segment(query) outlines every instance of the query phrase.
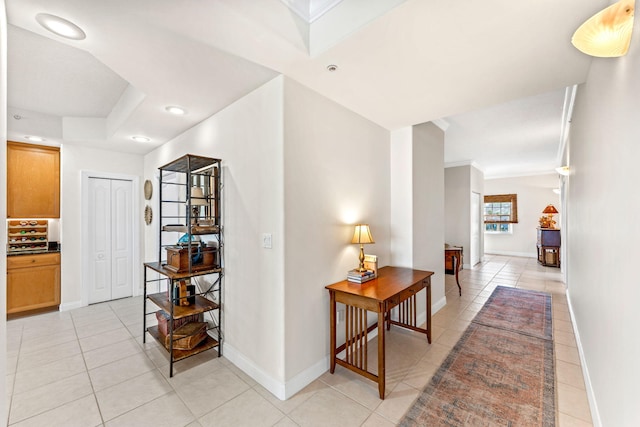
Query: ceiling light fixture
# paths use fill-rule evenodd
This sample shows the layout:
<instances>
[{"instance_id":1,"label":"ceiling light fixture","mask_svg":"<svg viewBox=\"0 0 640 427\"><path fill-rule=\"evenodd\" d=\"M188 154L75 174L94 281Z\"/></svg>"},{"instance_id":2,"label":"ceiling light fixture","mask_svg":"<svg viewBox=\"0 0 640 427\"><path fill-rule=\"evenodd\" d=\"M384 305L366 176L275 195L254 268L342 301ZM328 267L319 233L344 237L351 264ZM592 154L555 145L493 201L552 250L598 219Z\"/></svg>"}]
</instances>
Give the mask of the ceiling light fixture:
<instances>
[{"instance_id":1,"label":"ceiling light fixture","mask_svg":"<svg viewBox=\"0 0 640 427\"><path fill-rule=\"evenodd\" d=\"M79 27L73 23L63 18L54 15L43 13L38 13L35 18L40 25L49 31L62 37L74 40L82 40L86 38L85 32Z\"/></svg>"},{"instance_id":2,"label":"ceiling light fixture","mask_svg":"<svg viewBox=\"0 0 640 427\"><path fill-rule=\"evenodd\" d=\"M151 140L150 138L143 136L132 136L131 139L137 142L150 142Z\"/></svg>"},{"instance_id":3,"label":"ceiling light fixture","mask_svg":"<svg viewBox=\"0 0 640 427\"><path fill-rule=\"evenodd\" d=\"M35 136L26 135L25 138L26 139L33 142L41 142L45 141L45 139L41 137Z\"/></svg>"},{"instance_id":4,"label":"ceiling light fixture","mask_svg":"<svg viewBox=\"0 0 640 427\"><path fill-rule=\"evenodd\" d=\"M331 64L326 67L328 71L333 72L337 71L338 67L337 65Z\"/></svg>"},{"instance_id":5,"label":"ceiling light fixture","mask_svg":"<svg viewBox=\"0 0 640 427\"><path fill-rule=\"evenodd\" d=\"M625 55L628 50L631 38L633 28L635 0L619 0L619 1L602 10L587 20L577 29L572 38L572 44L579 50L586 54L597 57L619 57Z\"/></svg>"},{"instance_id":6,"label":"ceiling light fixture","mask_svg":"<svg viewBox=\"0 0 640 427\"><path fill-rule=\"evenodd\" d=\"M187 114L187 110L181 107L177 106L168 106L164 109L168 112L175 115L185 115Z\"/></svg>"}]
</instances>

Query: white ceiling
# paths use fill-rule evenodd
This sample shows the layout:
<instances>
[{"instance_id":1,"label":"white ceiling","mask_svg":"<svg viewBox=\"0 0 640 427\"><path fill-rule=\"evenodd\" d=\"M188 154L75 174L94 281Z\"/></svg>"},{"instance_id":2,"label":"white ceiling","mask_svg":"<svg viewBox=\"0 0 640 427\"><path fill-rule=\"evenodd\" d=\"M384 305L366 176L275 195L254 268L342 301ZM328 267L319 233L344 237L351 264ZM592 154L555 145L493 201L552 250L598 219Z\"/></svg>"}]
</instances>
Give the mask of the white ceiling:
<instances>
[{"instance_id":1,"label":"white ceiling","mask_svg":"<svg viewBox=\"0 0 640 427\"><path fill-rule=\"evenodd\" d=\"M446 163L474 162L490 176L548 171L557 165L566 87L584 82L591 59L573 48L569 39L579 24L609 3L605 0L537 0L533 2L405 0L335 0L50 0L6 0L9 25L8 66L9 139L24 140L24 135L39 135L54 143L71 143L135 153L147 153L282 73L390 130L439 119L448 125L445 146ZM34 20L37 13L50 13L72 21L86 31L86 40L69 41L46 31ZM166 105L182 105L190 113L180 118L164 112ZM133 135L149 136L151 143L136 143L129 138ZM337 72L326 71L328 64L337 64Z\"/></svg>"}]
</instances>

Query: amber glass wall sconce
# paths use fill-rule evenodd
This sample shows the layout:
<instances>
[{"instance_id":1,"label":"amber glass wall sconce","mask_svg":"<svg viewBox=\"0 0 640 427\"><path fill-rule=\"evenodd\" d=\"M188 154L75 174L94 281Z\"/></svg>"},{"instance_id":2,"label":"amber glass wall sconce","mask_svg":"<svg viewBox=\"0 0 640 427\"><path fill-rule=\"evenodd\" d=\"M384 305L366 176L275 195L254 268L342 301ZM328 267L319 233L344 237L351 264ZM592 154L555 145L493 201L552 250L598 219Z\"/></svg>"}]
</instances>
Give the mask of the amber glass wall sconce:
<instances>
[{"instance_id":1,"label":"amber glass wall sconce","mask_svg":"<svg viewBox=\"0 0 640 427\"><path fill-rule=\"evenodd\" d=\"M635 0L620 0L594 15L586 21L577 29L572 38L571 42L580 51L588 55L598 57L618 57L623 56L627 53L629 46L633 29L634 17Z\"/></svg>"}]
</instances>

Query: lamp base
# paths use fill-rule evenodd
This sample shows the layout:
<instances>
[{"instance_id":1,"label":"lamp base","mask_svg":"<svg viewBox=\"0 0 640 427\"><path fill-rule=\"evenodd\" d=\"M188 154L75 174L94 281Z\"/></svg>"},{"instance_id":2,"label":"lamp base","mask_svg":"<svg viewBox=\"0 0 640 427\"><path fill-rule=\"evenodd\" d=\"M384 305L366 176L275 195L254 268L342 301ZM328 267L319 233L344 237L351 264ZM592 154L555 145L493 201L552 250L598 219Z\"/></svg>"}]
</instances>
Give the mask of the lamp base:
<instances>
[{"instance_id":1,"label":"lamp base","mask_svg":"<svg viewBox=\"0 0 640 427\"><path fill-rule=\"evenodd\" d=\"M364 266L364 261L365 257L363 245L361 243L360 247L359 262L359 268L356 270L359 272L363 272L367 271L365 267Z\"/></svg>"}]
</instances>

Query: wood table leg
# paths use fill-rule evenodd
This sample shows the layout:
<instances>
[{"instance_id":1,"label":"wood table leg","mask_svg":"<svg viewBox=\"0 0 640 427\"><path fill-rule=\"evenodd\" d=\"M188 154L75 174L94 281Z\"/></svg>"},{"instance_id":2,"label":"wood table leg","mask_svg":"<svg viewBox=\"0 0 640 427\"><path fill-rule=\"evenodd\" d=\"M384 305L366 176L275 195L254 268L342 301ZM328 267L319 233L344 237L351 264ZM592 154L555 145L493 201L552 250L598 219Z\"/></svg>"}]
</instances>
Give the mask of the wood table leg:
<instances>
[{"instance_id":1,"label":"wood table leg","mask_svg":"<svg viewBox=\"0 0 640 427\"><path fill-rule=\"evenodd\" d=\"M459 288L459 294L461 297L461 286L459 282L459 278L458 276L460 268L461 262L461 260L456 253L453 256L453 260L455 264L454 268L455 270L455 276L458 288Z\"/></svg>"},{"instance_id":2,"label":"wood table leg","mask_svg":"<svg viewBox=\"0 0 640 427\"><path fill-rule=\"evenodd\" d=\"M335 370L336 362L336 307L335 292L330 291L330 373L333 374Z\"/></svg>"},{"instance_id":3,"label":"wood table leg","mask_svg":"<svg viewBox=\"0 0 640 427\"><path fill-rule=\"evenodd\" d=\"M426 281L426 285L425 289L426 293L426 323L427 335L428 343L431 344L431 289L430 277Z\"/></svg>"},{"instance_id":4,"label":"wood table leg","mask_svg":"<svg viewBox=\"0 0 640 427\"><path fill-rule=\"evenodd\" d=\"M384 305L380 304L378 312L378 379L379 393L380 399L384 399L385 395L385 380L386 376L385 369L385 316Z\"/></svg>"}]
</instances>

